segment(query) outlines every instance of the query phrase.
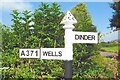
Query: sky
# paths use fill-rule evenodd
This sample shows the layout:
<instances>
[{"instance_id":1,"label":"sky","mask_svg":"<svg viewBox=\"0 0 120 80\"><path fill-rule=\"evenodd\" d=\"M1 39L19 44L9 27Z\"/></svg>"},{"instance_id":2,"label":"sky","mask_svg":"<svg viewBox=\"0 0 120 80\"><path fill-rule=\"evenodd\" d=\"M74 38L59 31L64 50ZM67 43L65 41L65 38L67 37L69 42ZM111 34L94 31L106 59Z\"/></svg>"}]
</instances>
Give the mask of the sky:
<instances>
[{"instance_id":1,"label":"sky","mask_svg":"<svg viewBox=\"0 0 120 80\"><path fill-rule=\"evenodd\" d=\"M110 26L109 23L110 25L109 19L112 18L113 12L115 12L111 9L109 4L113 2L108 1L110 2L106 1L107 2L97 2L93 1L89 2L85 1L87 2L83 2L86 4L86 8L87 8L90 15L91 15L93 22L93 24L97 27L97 31L105 34L110 32L112 31L108 28L106 28ZM40 1L35 1L37 2L31 1L25 2L21 0L18 1L20 2L14 2L16 1L12 0L12 2L0 2L0 22L1 22L6 25L9 26L13 23L11 22L12 16L10 15L13 9L18 9L20 11L27 10L31 10L33 13L34 9L36 9L40 3ZM76 2L57 2L60 6L61 4L61 11L66 12L67 10L71 10L73 6L74 6L80 2L74 1ZM107 41L114 40L118 38L118 32L112 32L112 34L110 34L102 38L102 40Z\"/></svg>"}]
</instances>

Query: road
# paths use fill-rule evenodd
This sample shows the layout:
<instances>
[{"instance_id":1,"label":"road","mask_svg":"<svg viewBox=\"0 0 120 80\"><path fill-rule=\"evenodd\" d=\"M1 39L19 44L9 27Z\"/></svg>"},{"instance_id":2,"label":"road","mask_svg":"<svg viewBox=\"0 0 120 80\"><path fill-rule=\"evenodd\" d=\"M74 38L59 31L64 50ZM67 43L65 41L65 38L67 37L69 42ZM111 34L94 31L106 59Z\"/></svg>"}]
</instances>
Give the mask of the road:
<instances>
[{"instance_id":1,"label":"road","mask_svg":"<svg viewBox=\"0 0 120 80\"><path fill-rule=\"evenodd\" d=\"M103 56L110 58L112 58L115 54L111 52L108 52L100 51L100 54ZM115 55L118 56L118 54Z\"/></svg>"}]
</instances>

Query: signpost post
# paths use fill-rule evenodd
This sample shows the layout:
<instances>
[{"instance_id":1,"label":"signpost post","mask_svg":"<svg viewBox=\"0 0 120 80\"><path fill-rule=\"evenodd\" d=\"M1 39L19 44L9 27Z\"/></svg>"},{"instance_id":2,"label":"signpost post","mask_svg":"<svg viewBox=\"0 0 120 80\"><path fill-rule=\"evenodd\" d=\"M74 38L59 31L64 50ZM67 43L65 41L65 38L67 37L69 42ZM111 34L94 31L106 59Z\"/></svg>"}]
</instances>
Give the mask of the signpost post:
<instances>
[{"instance_id":1,"label":"signpost post","mask_svg":"<svg viewBox=\"0 0 120 80\"><path fill-rule=\"evenodd\" d=\"M70 12L71 11L67 11L66 15L65 16L61 22L61 24L64 24L63 28L65 29L65 37L64 35L65 41L65 53L69 54L67 55L72 57L70 58L72 59L66 60L64 62L65 67L64 76L65 80L72 80L72 65L73 51L73 47L72 43L73 45L71 38L72 32L74 31L72 31L74 28L73 24L76 23L77 23L77 21L74 17Z\"/></svg>"}]
</instances>

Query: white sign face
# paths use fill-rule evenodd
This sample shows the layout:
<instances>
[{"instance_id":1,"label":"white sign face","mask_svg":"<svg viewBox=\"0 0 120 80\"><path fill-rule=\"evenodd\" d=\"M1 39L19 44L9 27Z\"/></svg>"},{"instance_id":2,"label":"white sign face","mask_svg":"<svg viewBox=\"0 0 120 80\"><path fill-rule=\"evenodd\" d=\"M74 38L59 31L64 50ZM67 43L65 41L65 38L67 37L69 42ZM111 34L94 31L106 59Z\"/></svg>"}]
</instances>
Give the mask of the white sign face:
<instances>
[{"instance_id":1,"label":"white sign face","mask_svg":"<svg viewBox=\"0 0 120 80\"><path fill-rule=\"evenodd\" d=\"M74 39L72 39L73 43L98 43L98 34L95 32L73 32L72 38Z\"/></svg>"},{"instance_id":2,"label":"white sign face","mask_svg":"<svg viewBox=\"0 0 120 80\"><path fill-rule=\"evenodd\" d=\"M41 59L50 59L63 60L68 60L69 58L69 53L65 53L65 48L41 48ZM68 54L68 55L67 56L67 54Z\"/></svg>"},{"instance_id":3,"label":"white sign face","mask_svg":"<svg viewBox=\"0 0 120 80\"><path fill-rule=\"evenodd\" d=\"M72 55L70 55L68 51L67 53L65 50L65 48L41 48L39 49L19 49L19 54L20 58L35 58L46 59L50 59L63 60L72 60Z\"/></svg>"},{"instance_id":4,"label":"white sign face","mask_svg":"<svg viewBox=\"0 0 120 80\"><path fill-rule=\"evenodd\" d=\"M19 49L19 54L20 58L40 58L40 49Z\"/></svg>"}]
</instances>

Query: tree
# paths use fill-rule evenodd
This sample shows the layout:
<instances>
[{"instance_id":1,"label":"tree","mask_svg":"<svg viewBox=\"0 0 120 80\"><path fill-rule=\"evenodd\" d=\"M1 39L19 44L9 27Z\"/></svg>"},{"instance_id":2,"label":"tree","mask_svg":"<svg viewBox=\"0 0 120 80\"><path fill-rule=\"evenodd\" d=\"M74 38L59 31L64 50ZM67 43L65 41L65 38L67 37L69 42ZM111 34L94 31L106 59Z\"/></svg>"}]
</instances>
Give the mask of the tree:
<instances>
[{"instance_id":1,"label":"tree","mask_svg":"<svg viewBox=\"0 0 120 80\"><path fill-rule=\"evenodd\" d=\"M13 10L12 14L11 12L13 24L12 23L11 28L7 28L9 27L5 26L4 25L5 29L3 29L3 47L4 51L2 56L4 56L3 59L3 66L8 66L10 69L7 71L5 71L6 75L5 77L16 78L41 78L47 77L45 78L55 77L61 74L62 70L62 61L45 60L37 59L20 59L18 53L18 49L21 48L46 48L64 47L63 37L64 33L61 25L59 24L62 18L61 17L62 13L60 10L60 6L56 3L49 4L45 3L41 3L41 5L37 8L33 14L29 11L27 10L20 12L17 10ZM33 33L31 35L30 27L34 27ZM33 21L34 24L30 25Z\"/></svg>"},{"instance_id":2,"label":"tree","mask_svg":"<svg viewBox=\"0 0 120 80\"><path fill-rule=\"evenodd\" d=\"M77 4L77 5L73 7L71 11L73 15L74 15L77 20L77 24L75 24L75 29L74 30L86 32L86 31L91 32L96 32L96 27L92 24L92 20L91 17L88 12L85 4L84 3L81 3Z\"/></svg>"},{"instance_id":3,"label":"tree","mask_svg":"<svg viewBox=\"0 0 120 80\"><path fill-rule=\"evenodd\" d=\"M107 74L104 76L104 67L99 65L100 64L97 64L94 60L93 61L91 57L95 56L96 55L101 56L99 55L98 54L99 46L96 44L74 44L74 56L73 60L74 58L73 63L73 77L79 79L93 78L97 78L102 77L98 75L101 75L105 77L106 76L110 74ZM87 10L86 5L84 3L80 3L78 4L71 9L72 14L74 15L77 20L77 24L75 24L75 29L73 30L77 31L90 32L95 32L97 31L95 26L92 23L92 19L88 11Z\"/></svg>"},{"instance_id":4,"label":"tree","mask_svg":"<svg viewBox=\"0 0 120 80\"><path fill-rule=\"evenodd\" d=\"M64 37L62 36L64 36L63 32L64 34L63 30L64 31L61 25L60 24L62 12L60 10L60 5L59 5L56 3L52 3L51 5L47 3L41 3L41 5L35 10L34 15L34 20L35 26L34 24L35 30L35 36L36 34L39 39L39 47L42 48L51 48L64 47L64 43L63 39ZM41 70L41 74L43 75L47 75L47 76L49 75L54 77L58 75L60 75L60 74L62 70L62 61L58 61L48 60L50 61L45 60L41 60L36 63L39 64L40 64L44 66L45 67L41 67L43 66L39 67L39 70Z\"/></svg>"},{"instance_id":5,"label":"tree","mask_svg":"<svg viewBox=\"0 0 120 80\"><path fill-rule=\"evenodd\" d=\"M38 38L40 38L40 43L39 47L61 47L63 45L63 41L60 40L63 40L63 32L62 34L63 30L61 25L60 27L61 16L62 12L60 10L60 6L56 3L50 4L52 5L45 3L41 3L41 7L40 7L36 9L34 14L35 20L34 20L35 22L35 26L36 32L34 33L38 35ZM57 45L56 43L57 41Z\"/></svg>"},{"instance_id":6,"label":"tree","mask_svg":"<svg viewBox=\"0 0 120 80\"><path fill-rule=\"evenodd\" d=\"M2 23L0 23L0 51L2 48Z\"/></svg>"},{"instance_id":7,"label":"tree","mask_svg":"<svg viewBox=\"0 0 120 80\"><path fill-rule=\"evenodd\" d=\"M76 60L73 60L74 67L73 72L74 72L74 76L77 78L83 78L85 74L84 75L84 70L85 72L88 68L89 70L90 64L90 60L88 60L89 57L93 55L94 48L91 48L95 45L87 44L74 44L74 59ZM75 24L75 29L73 30L87 32L91 32L96 31L96 27L93 27L92 22L92 20L88 12L85 4L84 3L80 3L78 4L71 9L72 14L74 15L77 20L77 24Z\"/></svg>"},{"instance_id":8,"label":"tree","mask_svg":"<svg viewBox=\"0 0 120 80\"><path fill-rule=\"evenodd\" d=\"M111 24L110 22L110 28L114 31L119 31L120 29L120 1L116 2L114 2L114 3L110 5L112 6L110 6L114 11L112 18L113 19L110 19ZM120 75L120 66L119 68L120 64L120 49L118 49L118 59L117 57L118 61L118 75ZM119 40L119 33L118 35L118 42ZM119 43L118 46L120 45ZM120 78L120 77L119 76L119 78Z\"/></svg>"},{"instance_id":9,"label":"tree","mask_svg":"<svg viewBox=\"0 0 120 80\"><path fill-rule=\"evenodd\" d=\"M110 7L115 11L113 14L112 19L110 19L111 24L110 22L110 28L114 30L115 31L120 30L120 1L118 2L114 2L113 5L112 3Z\"/></svg>"},{"instance_id":10,"label":"tree","mask_svg":"<svg viewBox=\"0 0 120 80\"><path fill-rule=\"evenodd\" d=\"M14 34L16 35L14 35L16 38L15 37L16 41L14 42L16 47L23 47L21 48L25 47L23 48L31 47L31 45L29 44L31 44L29 39L31 35L30 33L30 29L29 28L31 27L30 23L31 25L33 18L32 17L33 13L32 15L31 11L28 11L26 10L21 13L16 10L13 10L13 13L11 14L13 18L13 20L12 18L13 24L11 25L13 33ZM24 16L19 16L22 15Z\"/></svg>"}]
</instances>

